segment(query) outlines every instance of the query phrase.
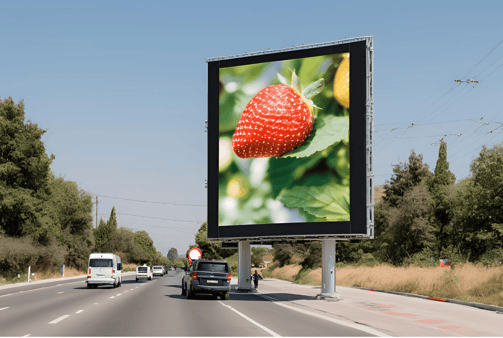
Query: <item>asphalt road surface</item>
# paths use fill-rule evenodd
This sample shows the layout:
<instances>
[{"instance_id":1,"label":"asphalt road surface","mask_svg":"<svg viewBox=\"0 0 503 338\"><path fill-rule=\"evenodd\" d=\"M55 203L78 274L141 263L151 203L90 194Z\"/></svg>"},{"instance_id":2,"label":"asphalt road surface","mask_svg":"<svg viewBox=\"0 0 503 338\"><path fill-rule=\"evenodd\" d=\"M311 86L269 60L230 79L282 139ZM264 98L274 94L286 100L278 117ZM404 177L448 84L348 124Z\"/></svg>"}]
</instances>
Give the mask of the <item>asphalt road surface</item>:
<instances>
[{"instance_id":1,"label":"asphalt road surface","mask_svg":"<svg viewBox=\"0 0 503 338\"><path fill-rule=\"evenodd\" d=\"M166 275L150 281L136 282L134 275L123 276L122 286L118 288L104 287L93 289L86 289L85 278L39 284L0 290L0 336L174 336L349 336L372 336L367 332L335 323L319 318L305 315L299 312L276 305L272 302L253 294L231 293L229 301L223 301L208 295L199 295L190 300L181 295L181 281L184 271L171 271Z\"/></svg>"}]
</instances>

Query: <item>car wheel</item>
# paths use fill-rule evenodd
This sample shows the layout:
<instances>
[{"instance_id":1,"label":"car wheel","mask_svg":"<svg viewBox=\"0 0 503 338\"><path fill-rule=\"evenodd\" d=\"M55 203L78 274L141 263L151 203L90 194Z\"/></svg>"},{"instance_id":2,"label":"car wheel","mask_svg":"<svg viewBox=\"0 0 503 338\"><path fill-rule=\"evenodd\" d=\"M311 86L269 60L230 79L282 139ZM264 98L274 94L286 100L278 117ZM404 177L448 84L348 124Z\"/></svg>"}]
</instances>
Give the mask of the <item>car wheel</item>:
<instances>
[{"instance_id":1,"label":"car wheel","mask_svg":"<svg viewBox=\"0 0 503 338\"><path fill-rule=\"evenodd\" d=\"M91 285L87 284L87 288L90 289L91 287Z\"/></svg>"},{"instance_id":2,"label":"car wheel","mask_svg":"<svg viewBox=\"0 0 503 338\"><path fill-rule=\"evenodd\" d=\"M136 278L136 282L138 282L138 280L140 279Z\"/></svg>"},{"instance_id":3,"label":"car wheel","mask_svg":"<svg viewBox=\"0 0 503 338\"><path fill-rule=\"evenodd\" d=\"M116 287L116 283L114 282L112 286L114 290Z\"/></svg>"},{"instance_id":4,"label":"car wheel","mask_svg":"<svg viewBox=\"0 0 503 338\"><path fill-rule=\"evenodd\" d=\"M181 295L186 295L186 291L184 287L184 285L182 282L182 290Z\"/></svg>"},{"instance_id":5,"label":"car wheel","mask_svg":"<svg viewBox=\"0 0 503 338\"><path fill-rule=\"evenodd\" d=\"M229 300L230 296L229 297L229 292L225 292L223 295L223 297L220 297L224 300Z\"/></svg>"}]
</instances>

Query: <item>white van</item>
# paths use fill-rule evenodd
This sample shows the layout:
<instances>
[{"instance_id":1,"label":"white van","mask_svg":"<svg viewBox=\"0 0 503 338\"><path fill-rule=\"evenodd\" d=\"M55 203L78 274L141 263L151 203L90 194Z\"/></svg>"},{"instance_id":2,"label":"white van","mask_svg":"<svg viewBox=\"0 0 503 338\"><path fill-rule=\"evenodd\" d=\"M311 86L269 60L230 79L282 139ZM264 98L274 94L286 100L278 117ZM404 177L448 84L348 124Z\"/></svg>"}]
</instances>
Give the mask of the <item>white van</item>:
<instances>
[{"instance_id":1,"label":"white van","mask_svg":"<svg viewBox=\"0 0 503 338\"><path fill-rule=\"evenodd\" d=\"M87 282L87 288L96 288L100 285L110 285L114 288L122 285L122 281L121 271L122 269L121 258L115 254L109 253L92 253L89 258Z\"/></svg>"},{"instance_id":2,"label":"white van","mask_svg":"<svg viewBox=\"0 0 503 338\"><path fill-rule=\"evenodd\" d=\"M149 266L143 265L145 266L137 266L136 271L136 282L143 278L147 278L148 280L152 280L153 278L153 274L151 269Z\"/></svg>"}]
</instances>

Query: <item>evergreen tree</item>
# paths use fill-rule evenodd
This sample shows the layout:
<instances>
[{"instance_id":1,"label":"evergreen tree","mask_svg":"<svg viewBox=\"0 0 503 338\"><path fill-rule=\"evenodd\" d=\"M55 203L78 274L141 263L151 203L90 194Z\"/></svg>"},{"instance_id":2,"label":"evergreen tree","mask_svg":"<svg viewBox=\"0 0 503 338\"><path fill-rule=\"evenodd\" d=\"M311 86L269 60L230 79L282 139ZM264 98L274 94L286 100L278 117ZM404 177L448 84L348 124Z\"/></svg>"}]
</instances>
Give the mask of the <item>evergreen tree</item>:
<instances>
[{"instance_id":1,"label":"evergreen tree","mask_svg":"<svg viewBox=\"0 0 503 338\"><path fill-rule=\"evenodd\" d=\"M452 206L453 196L449 196L450 188L455 182L455 177L453 173L449 171L449 164L447 160L447 143L442 139L439 149L438 159L436 163L434 178L430 180L430 185L429 189L432 196L432 201L430 209L430 223L431 225L430 230L434 239L430 246L430 248L437 258L441 258L442 249L454 244L455 242L454 237L453 226L451 222L452 214Z\"/></svg>"}]
</instances>

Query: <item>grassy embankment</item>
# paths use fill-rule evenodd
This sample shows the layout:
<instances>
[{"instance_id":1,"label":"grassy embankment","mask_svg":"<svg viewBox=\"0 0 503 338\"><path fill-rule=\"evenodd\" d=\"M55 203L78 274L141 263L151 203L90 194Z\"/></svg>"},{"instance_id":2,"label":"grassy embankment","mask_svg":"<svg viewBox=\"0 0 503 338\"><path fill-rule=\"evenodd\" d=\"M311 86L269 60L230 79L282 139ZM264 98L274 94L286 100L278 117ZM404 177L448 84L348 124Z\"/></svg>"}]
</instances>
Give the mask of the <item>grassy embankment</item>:
<instances>
[{"instance_id":1,"label":"grassy embankment","mask_svg":"<svg viewBox=\"0 0 503 338\"><path fill-rule=\"evenodd\" d=\"M33 281L60 278L62 277L59 271L45 271L43 272L38 272L30 279ZM22 282L27 282L27 273L20 274L20 278L15 277L10 279L7 279L1 276L0 277L0 286L7 284L12 284ZM65 277L71 277L85 275L88 273L85 271L80 271L76 269L68 267L65 267ZM122 272L136 271L136 264L123 264Z\"/></svg>"},{"instance_id":2,"label":"grassy embankment","mask_svg":"<svg viewBox=\"0 0 503 338\"><path fill-rule=\"evenodd\" d=\"M503 265L486 266L479 264L466 263L457 265L453 268L449 269L442 267L421 267L417 266L397 267L385 264L376 265L372 267L364 266L345 266L336 268L336 284L340 286L356 286L377 289L410 293L428 296L447 298L499 306L503 306ZM269 269L261 271L263 276L286 280L302 284L321 286L321 268L310 270L303 270L300 264L284 266L280 268L273 266Z\"/></svg>"}]
</instances>

